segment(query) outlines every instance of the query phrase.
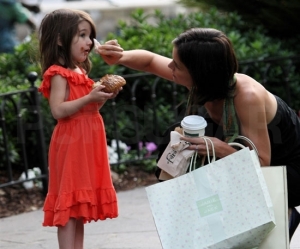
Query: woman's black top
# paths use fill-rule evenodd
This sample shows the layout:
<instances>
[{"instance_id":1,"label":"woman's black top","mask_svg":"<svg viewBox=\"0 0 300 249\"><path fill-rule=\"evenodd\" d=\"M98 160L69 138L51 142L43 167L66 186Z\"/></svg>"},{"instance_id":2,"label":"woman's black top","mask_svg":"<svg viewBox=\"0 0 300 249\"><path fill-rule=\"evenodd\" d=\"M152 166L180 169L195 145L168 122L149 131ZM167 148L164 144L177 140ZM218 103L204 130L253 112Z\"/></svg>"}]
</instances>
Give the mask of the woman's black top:
<instances>
[{"instance_id":1,"label":"woman's black top","mask_svg":"<svg viewBox=\"0 0 300 249\"><path fill-rule=\"evenodd\" d=\"M278 105L275 117L268 125L268 129L271 147L271 166L286 166L287 171L288 203L289 207L300 206L300 120L295 111L290 108L282 99L275 95ZM205 118L208 124L205 130L205 135L218 138L224 141L223 131L223 127L218 125L209 117L204 108L200 108L199 114ZM159 159L170 140L170 132L174 130L176 126L180 126L180 122L177 122L166 131L158 147L159 152L158 157ZM156 175L158 177L161 169L157 168Z\"/></svg>"}]
</instances>

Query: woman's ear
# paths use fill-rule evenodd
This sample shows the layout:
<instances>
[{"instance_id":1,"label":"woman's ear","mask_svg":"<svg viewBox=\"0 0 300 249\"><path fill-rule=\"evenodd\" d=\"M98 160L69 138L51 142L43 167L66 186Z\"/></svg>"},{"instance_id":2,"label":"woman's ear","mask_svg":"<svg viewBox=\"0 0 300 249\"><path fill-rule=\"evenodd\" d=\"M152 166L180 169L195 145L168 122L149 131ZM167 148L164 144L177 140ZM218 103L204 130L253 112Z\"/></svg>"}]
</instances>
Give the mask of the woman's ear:
<instances>
[{"instance_id":1,"label":"woman's ear","mask_svg":"<svg viewBox=\"0 0 300 249\"><path fill-rule=\"evenodd\" d=\"M57 44L58 46L62 46L60 34L58 34L57 40Z\"/></svg>"}]
</instances>

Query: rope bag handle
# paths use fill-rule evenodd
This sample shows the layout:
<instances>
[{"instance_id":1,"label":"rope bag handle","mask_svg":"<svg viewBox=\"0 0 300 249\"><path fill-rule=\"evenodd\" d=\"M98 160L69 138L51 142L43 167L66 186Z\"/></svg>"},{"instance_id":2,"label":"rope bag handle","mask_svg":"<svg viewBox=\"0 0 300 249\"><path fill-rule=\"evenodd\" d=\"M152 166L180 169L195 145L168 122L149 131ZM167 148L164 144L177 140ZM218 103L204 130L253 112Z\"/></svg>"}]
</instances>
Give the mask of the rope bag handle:
<instances>
[{"instance_id":1,"label":"rope bag handle","mask_svg":"<svg viewBox=\"0 0 300 249\"><path fill-rule=\"evenodd\" d=\"M216 159L214 145L211 139L207 137L204 136L202 137L205 142L206 145L207 155L202 157L201 166L204 166L205 158L207 158L209 164L213 162L215 162ZM234 139L238 139L243 140L250 144L250 145L255 152L258 158L259 154L258 151L254 143L248 138L244 136L239 135ZM198 156L196 151L191 158L189 166L189 172L196 169L196 161ZM243 144L236 142L230 142L229 145L234 147L234 146L242 148L242 149L248 147ZM212 155L210 155L209 146L208 148L208 143L210 143L212 150Z\"/></svg>"},{"instance_id":2,"label":"rope bag handle","mask_svg":"<svg viewBox=\"0 0 300 249\"><path fill-rule=\"evenodd\" d=\"M205 141L207 154L206 156L202 156L201 165L202 166L204 165L205 159L206 158L208 159L208 163L211 163L215 161L216 159L214 145L211 139L205 136L202 136L204 137L200 137ZM196 161L198 156L198 152L197 154L196 150L192 157L190 161L189 170L189 172L193 170L195 170L196 166ZM210 143L212 150L212 155L210 155L210 153L208 143Z\"/></svg>"},{"instance_id":3,"label":"rope bag handle","mask_svg":"<svg viewBox=\"0 0 300 249\"><path fill-rule=\"evenodd\" d=\"M240 139L245 141L249 143L254 151L255 151L257 156L259 156L258 150L257 149L253 142L248 138L244 136L239 135L234 139ZM236 146L241 148L245 148L246 146L240 143L234 142L229 142L231 143L227 143L231 146Z\"/></svg>"}]
</instances>

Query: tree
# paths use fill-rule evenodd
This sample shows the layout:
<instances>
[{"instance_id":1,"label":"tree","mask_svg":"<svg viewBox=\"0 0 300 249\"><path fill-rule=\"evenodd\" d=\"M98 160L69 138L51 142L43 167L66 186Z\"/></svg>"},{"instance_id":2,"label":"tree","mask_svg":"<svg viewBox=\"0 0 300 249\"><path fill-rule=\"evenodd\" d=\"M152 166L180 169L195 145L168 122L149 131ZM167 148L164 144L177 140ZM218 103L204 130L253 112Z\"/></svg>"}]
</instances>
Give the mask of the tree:
<instances>
[{"instance_id":1,"label":"tree","mask_svg":"<svg viewBox=\"0 0 300 249\"><path fill-rule=\"evenodd\" d=\"M267 30L269 35L274 36L281 38L288 38L298 36L300 35L300 29L299 31L300 22L300 18L299 14L300 8L300 0L228 0L179 0L179 2L187 6L199 7L204 11L212 7L215 7L226 12L230 12L235 11L242 16L244 20L248 22L250 28L259 24L264 26Z\"/></svg>"}]
</instances>

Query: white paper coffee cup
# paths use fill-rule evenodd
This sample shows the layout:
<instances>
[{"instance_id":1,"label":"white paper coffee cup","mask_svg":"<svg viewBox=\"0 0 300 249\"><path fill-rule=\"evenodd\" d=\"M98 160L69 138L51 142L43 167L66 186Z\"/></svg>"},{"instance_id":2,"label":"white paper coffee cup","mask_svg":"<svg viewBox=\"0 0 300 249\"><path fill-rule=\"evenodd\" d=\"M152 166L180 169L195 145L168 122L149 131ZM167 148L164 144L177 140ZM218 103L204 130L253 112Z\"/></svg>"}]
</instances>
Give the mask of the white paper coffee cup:
<instances>
[{"instance_id":1,"label":"white paper coffee cup","mask_svg":"<svg viewBox=\"0 0 300 249\"><path fill-rule=\"evenodd\" d=\"M203 117L196 115L188 115L190 116L186 116L181 122L181 125L183 129L183 135L187 137L197 137L204 136L205 132L205 127L207 126L207 122L206 121Z\"/></svg>"}]
</instances>

